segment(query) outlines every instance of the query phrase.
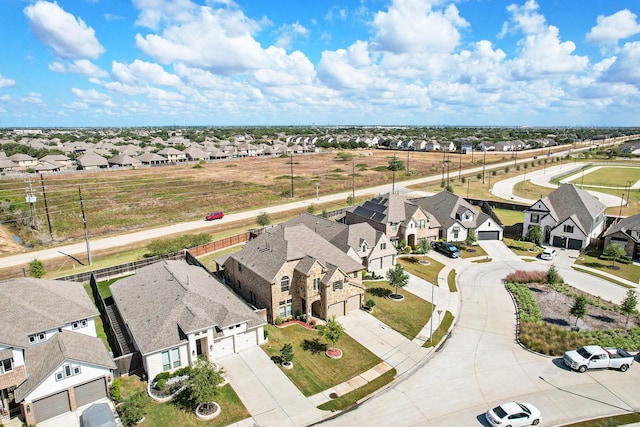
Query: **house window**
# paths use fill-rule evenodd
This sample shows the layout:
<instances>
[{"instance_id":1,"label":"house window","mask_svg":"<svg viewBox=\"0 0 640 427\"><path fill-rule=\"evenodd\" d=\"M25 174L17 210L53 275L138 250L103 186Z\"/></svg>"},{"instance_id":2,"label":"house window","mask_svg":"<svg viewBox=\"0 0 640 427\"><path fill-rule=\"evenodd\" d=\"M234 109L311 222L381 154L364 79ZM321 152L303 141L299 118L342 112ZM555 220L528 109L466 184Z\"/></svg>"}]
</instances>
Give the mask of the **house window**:
<instances>
[{"instance_id":1,"label":"house window","mask_svg":"<svg viewBox=\"0 0 640 427\"><path fill-rule=\"evenodd\" d=\"M28 337L30 345L46 341L46 335L44 332L40 332L42 333L39 333L31 335Z\"/></svg>"},{"instance_id":2,"label":"house window","mask_svg":"<svg viewBox=\"0 0 640 427\"><path fill-rule=\"evenodd\" d=\"M177 368L181 366L180 353L178 348L174 348L176 349L171 349L171 356L173 367L173 368Z\"/></svg>"},{"instance_id":3,"label":"house window","mask_svg":"<svg viewBox=\"0 0 640 427\"><path fill-rule=\"evenodd\" d=\"M163 369L163 371L167 371L171 369L171 367L169 351L165 351L161 353Z\"/></svg>"},{"instance_id":4,"label":"house window","mask_svg":"<svg viewBox=\"0 0 640 427\"><path fill-rule=\"evenodd\" d=\"M8 358L10 359L5 359L0 361L0 374L4 374L4 373L12 371L14 366L13 364L14 362L13 358Z\"/></svg>"},{"instance_id":5,"label":"house window","mask_svg":"<svg viewBox=\"0 0 640 427\"><path fill-rule=\"evenodd\" d=\"M62 380L69 377L81 374L81 370L80 366L74 366L67 364L68 365L63 365L62 370L58 372L55 373L55 380L58 381Z\"/></svg>"},{"instance_id":6,"label":"house window","mask_svg":"<svg viewBox=\"0 0 640 427\"><path fill-rule=\"evenodd\" d=\"M460 229L458 228L454 228L453 231L453 239L456 240L458 239L459 235L459 233Z\"/></svg>"},{"instance_id":7,"label":"house window","mask_svg":"<svg viewBox=\"0 0 640 427\"><path fill-rule=\"evenodd\" d=\"M242 265L240 264L236 265L238 266L238 272L242 272Z\"/></svg>"},{"instance_id":8,"label":"house window","mask_svg":"<svg viewBox=\"0 0 640 427\"><path fill-rule=\"evenodd\" d=\"M86 319L83 319L83 320L75 322L73 322L72 327L73 330L82 328L87 327L88 324Z\"/></svg>"},{"instance_id":9,"label":"house window","mask_svg":"<svg viewBox=\"0 0 640 427\"><path fill-rule=\"evenodd\" d=\"M425 227L425 221L426 220L422 219L420 220L419 220L418 224L418 228L420 229L424 229Z\"/></svg>"},{"instance_id":10,"label":"house window","mask_svg":"<svg viewBox=\"0 0 640 427\"><path fill-rule=\"evenodd\" d=\"M386 242L384 242L380 244L380 249L382 250L386 250Z\"/></svg>"},{"instance_id":11,"label":"house window","mask_svg":"<svg viewBox=\"0 0 640 427\"><path fill-rule=\"evenodd\" d=\"M535 223L535 224L539 223L540 219L540 215L538 214L531 214L531 223Z\"/></svg>"},{"instance_id":12,"label":"house window","mask_svg":"<svg viewBox=\"0 0 640 427\"><path fill-rule=\"evenodd\" d=\"M570 225L564 225L564 232L569 233L573 233L574 229L574 226Z\"/></svg>"},{"instance_id":13,"label":"house window","mask_svg":"<svg viewBox=\"0 0 640 427\"><path fill-rule=\"evenodd\" d=\"M397 223L392 223L391 226L392 231L397 231Z\"/></svg>"},{"instance_id":14,"label":"house window","mask_svg":"<svg viewBox=\"0 0 640 427\"><path fill-rule=\"evenodd\" d=\"M339 289L343 289L343 282L342 280L338 280L333 282L333 290L335 291Z\"/></svg>"},{"instance_id":15,"label":"house window","mask_svg":"<svg viewBox=\"0 0 640 427\"><path fill-rule=\"evenodd\" d=\"M317 277L313 279L313 289L314 291L318 291L320 288L321 279L318 277Z\"/></svg>"},{"instance_id":16,"label":"house window","mask_svg":"<svg viewBox=\"0 0 640 427\"><path fill-rule=\"evenodd\" d=\"M288 300L279 302L279 317L284 318L292 316L292 300L290 299Z\"/></svg>"},{"instance_id":17,"label":"house window","mask_svg":"<svg viewBox=\"0 0 640 427\"><path fill-rule=\"evenodd\" d=\"M290 281L288 276L283 276L281 279L281 292L288 292L290 288Z\"/></svg>"}]
</instances>

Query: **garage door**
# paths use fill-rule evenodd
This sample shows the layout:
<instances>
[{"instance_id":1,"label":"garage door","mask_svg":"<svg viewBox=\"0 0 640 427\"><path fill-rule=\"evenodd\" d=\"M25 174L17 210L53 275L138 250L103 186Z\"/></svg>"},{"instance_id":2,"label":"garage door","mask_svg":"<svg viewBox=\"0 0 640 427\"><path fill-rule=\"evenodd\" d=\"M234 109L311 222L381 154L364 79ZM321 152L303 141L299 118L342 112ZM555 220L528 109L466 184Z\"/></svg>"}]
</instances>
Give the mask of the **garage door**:
<instances>
[{"instance_id":1,"label":"garage door","mask_svg":"<svg viewBox=\"0 0 640 427\"><path fill-rule=\"evenodd\" d=\"M350 297L347 302L347 313L352 311L357 310L360 308L360 295L355 295L351 297Z\"/></svg>"},{"instance_id":2,"label":"garage door","mask_svg":"<svg viewBox=\"0 0 640 427\"><path fill-rule=\"evenodd\" d=\"M571 249L580 249L582 246L582 242L581 240L573 239L569 239L568 244L568 248Z\"/></svg>"},{"instance_id":3,"label":"garage door","mask_svg":"<svg viewBox=\"0 0 640 427\"><path fill-rule=\"evenodd\" d=\"M556 236L554 236L553 239L552 246L557 247L564 247L564 239L560 237Z\"/></svg>"},{"instance_id":4,"label":"garage door","mask_svg":"<svg viewBox=\"0 0 640 427\"><path fill-rule=\"evenodd\" d=\"M345 314L344 309L344 302L340 302L329 306L327 313L329 318L332 316L336 316L337 317L342 316Z\"/></svg>"},{"instance_id":5,"label":"garage door","mask_svg":"<svg viewBox=\"0 0 640 427\"><path fill-rule=\"evenodd\" d=\"M241 334L236 334L236 340L237 350L239 351L258 345L256 340L257 336L255 331L246 332Z\"/></svg>"},{"instance_id":6,"label":"garage door","mask_svg":"<svg viewBox=\"0 0 640 427\"><path fill-rule=\"evenodd\" d=\"M36 422L40 422L45 420L70 411L70 405L67 390L35 401L33 403L34 414Z\"/></svg>"},{"instance_id":7,"label":"garage door","mask_svg":"<svg viewBox=\"0 0 640 427\"><path fill-rule=\"evenodd\" d=\"M234 353L233 337L231 336L229 337L223 338L215 342L215 351L216 357L220 357L232 354Z\"/></svg>"},{"instance_id":8,"label":"garage door","mask_svg":"<svg viewBox=\"0 0 640 427\"><path fill-rule=\"evenodd\" d=\"M94 402L107 396L105 378L99 378L95 380L75 387L74 391L76 402L76 407L80 407Z\"/></svg>"},{"instance_id":9,"label":"garage door","mask_svg":"<svg viewBox=\"0 0 640 427\"><path fill-rule=\"evenodd\" d=\"M500 235L499 231L478 231L477 236L478 240L498 240Z\"/></svg>"}]
</instances>

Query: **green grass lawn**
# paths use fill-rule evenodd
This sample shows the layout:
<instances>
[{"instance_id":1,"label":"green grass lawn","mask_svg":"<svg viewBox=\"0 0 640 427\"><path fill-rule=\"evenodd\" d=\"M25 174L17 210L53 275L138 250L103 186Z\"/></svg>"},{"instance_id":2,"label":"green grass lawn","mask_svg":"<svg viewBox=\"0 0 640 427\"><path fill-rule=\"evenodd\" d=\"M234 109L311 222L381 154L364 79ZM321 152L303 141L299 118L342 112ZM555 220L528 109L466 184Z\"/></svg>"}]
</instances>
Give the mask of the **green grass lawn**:
<instances>
[{"instance_id":1,"label":"green grass lawn","mask_svg":"<svg viewBox=\"0 0 640 427\"><path fill-rule=\"evenodd\" d=\"M493 211L501 221L503 225L508 226L514 225L518 223L523 223L524 219L524 211L518 211L509 209L493 208Z\"/></svg>"},{"instance_id":2,"label":"green grass lawn","mask_svg":"<svg viewBox=\"0 0 640 427\"><path fill-rule=\"evenodd\" d=\"M413 340L424 326L429 320L431 315L431 303L420 298L414 295L409 292L398 289L399 293L404 296L404 300L400 301L394 301L386 297L391 293L395 293L395 288L391 286L385 281L365 281L364 284L367 288L365 297L365 301L370 298L374 300L376 304L372 314L374 316L408 339Z\"/></svg>"},{"instance_id":3,"label":"green grass lawn","mask_svg":"<svg viewBox=\"0 0 640 427\"><path fill-rule=\"evenodd\" d=\"M615 268L611 268L612 264L612 261L598 259L602 251L590 250L581 256L583 260L577 259L574 264L596 269L636 283L640 282L640 266L632 264L624 264L616 262L614 266Z\"/></svg>"},{"instance_id":4,"label":"green grass lawn","mask_svg":"<svg viewBox=\"0 0 640 427\"><path fill-rule=\"evenodd\" d=\"M424 279L437 285L437 278L440 271L444 268L445 265L431 258L420 255L413 255L406 257L401 257L397 258L397 263L401 264L407 272ZM421 261L426 260L430 264L426 265L421 264L417 261Z\"/></svg>"},{"instance_id":5,"label":"green grass lawn","mask_svg":"<svg viewBox=\"0 0 640 427\"><path fill-rule=\"evenodd\" d=\"M144 421L138 424L140 426L167 427L180 426L190 427L200 426L223 427L240 421L250 417L250 415L231 386L228 384L220 388L220 394L216 401L221 407L221 413L214 419L210 421L201 421L196 418L193 410L181 408L175 401L163 403L152 402L147 409ZM139 377L135 376L121 377L122 393L124 398L130 396L134 391L146 389L146 383L142 382Z\"/></svg>"},{"instance_id":6,"label":"green grass lawn","mask_svg":"<svg viewBox=\"0 0 640 427\"><path fill-rule=\"evenodd\" d=\"M345 333L335 345L343 352L343 358L335 360L325 356L326 349L332 345L324 340L316 330L309 330L297 325L293 325L283 328L278 328L272 325L266 325L265 329L268 333L268 342L261 347L270 357L278 357L284 344L290 343L294 349L293 369L283 371L300 390L306 396L311 396L348 380L366 371L381 362L380 359Z\"/></svg>"},{"instance_id":7,"label":"green grass lawn","mask_svg":"<svg viewBox=\"0 0 640 427\"><path fill-rule=\"evenodd\" d=\"M319 409L324 410L336 411L344 409L356 404L357 401L379 389L391 382L394 379L397 372L395 368L393 368L365 385L356 389L337 398L326 402L318 407Z\"/></svg>"},{"instance_id":8,"label":"green grass lawn","mask_svg":"<svg viewBox=\"0 0 640 427\"><path fill-rule=\"evenodd\" d=\"M623 188L627 187L629 181L634 185L640 178L640 168L634 167L605 166L588 173L584 173L584 178L579 170L577 173L580 174L574 179L571 182L577 185L584 184L585 186L590 185L597 185L617 187ZM590 169L588 167L585 171L586 172Z\"/></svg>"},{"instance_id":9,"label":"green grass lawn","mask_svg":"<svg viewBox=\"0 0 640 427\"><path fill-rule=\"evenodd\" d=\"M511 238L504 237L503 241L507 247L513 251L516 255L521 256L537 257L541 253L542 249L530 242L516 240ZM531 251L535 250L535 252Z\"/></svg>"},{"instance_id":10,"label":"green grass lawn","mask_svg":"<svg viewBox=\"0 0 640 427\"><path fill-rule=\"evenodd\" d=\"M425 348L437 346L441 340L445 337L449 329L453 323L454 317L450 311L446 311L443 318L438 327L433 333L433 340L427 340L423 345Z\"/></svg>"}]
</instances>

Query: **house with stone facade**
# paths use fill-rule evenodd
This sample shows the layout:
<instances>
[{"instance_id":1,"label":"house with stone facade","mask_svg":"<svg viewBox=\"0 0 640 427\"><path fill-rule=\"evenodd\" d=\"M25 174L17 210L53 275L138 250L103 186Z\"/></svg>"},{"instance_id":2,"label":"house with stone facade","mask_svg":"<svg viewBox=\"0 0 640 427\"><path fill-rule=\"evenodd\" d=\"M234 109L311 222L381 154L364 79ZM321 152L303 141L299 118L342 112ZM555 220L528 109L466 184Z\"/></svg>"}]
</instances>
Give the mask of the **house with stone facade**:
<instances>
[{"instance_id":1,"label":"house with stone facade","mask_svg":"<svg viewBox=\"0 0 640 427\"><path fill-rule=\"evenodd\" d=\"M94 319L99 313L81 284L74 282L26 278L21 278L0 282L0 291L3 296L0 300L0 400L0 415L20 416L26 425L32 425L92 403L108 396L108 387L112 379L112 372L116 367L102 341L97 337Z\"/></svg>"},{"instance_id":2,"label":"house with stone facade","mask_svg":"<svg viewBox=\"0 0 640 427\"><path fill-rule=\"evenodd\" d=\"M217 260L218 265L223 267L223 275L226 283L253 306L266 309L269 322L275 322L277 318L291 318L297 314L327 319L334 315L341 316L362 306L365 289L362 283L362 274L365 269L363 265L306 225L305 224L287 226L283 225L267 228L255 238L247 242L241 251Z\"/></svg>"},{"instance_id":3,"label":"house with stone facade","mask_svg":"<svg viewBox=\"0 0 640 427\"><path fill-rule=\"evenodd\" d=\"M619 244L625 249L626 255L636 259L640 256L640 213L629 217L623 218L611 225L604 233L604 249L611 244Z\"/></svg>"},{"instance_id":4,"label":"house with stone facade","mask_svg":"<svg viewBox=\"0 0 640 427\"><path fill-rule=\"evenodd\" d=\"M110 287L117 311L122 320L134 348L141 353L144 368L150 381L160 372L171 371L194 364L201 356L215 363L216 359L265 343L265 337L263 327L266 322L258 315L256 310L248 305L205 269L181 260L166 260L138 269L134 275L117 280Z\"/></svg>"},{"instance_id":5,"label":"house with stone facade","mask_svg":"<svg viewBox=\"0 0 640 427\"><path fill-rule=\"evenodd\" d=\"M367 223L377 230L385 234L396 247L403 239L410 247L415 247L420 239L431 241L438 240L440 224L434 216L403 196L392 193L386 193L366 201L347 210L345 214L345 224Z\"/></svg>"}]
</instances>

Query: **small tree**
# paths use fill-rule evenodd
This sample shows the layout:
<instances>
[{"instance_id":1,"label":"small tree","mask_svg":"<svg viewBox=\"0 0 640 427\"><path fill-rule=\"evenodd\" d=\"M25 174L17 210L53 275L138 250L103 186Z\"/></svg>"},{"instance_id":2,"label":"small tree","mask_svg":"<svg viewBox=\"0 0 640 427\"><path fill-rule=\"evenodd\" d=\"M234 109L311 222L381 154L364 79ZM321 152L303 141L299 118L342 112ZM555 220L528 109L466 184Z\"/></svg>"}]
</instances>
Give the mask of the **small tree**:
<instances>
[{"instance_id":1,"label":"small tree","mask_svg":"<svg viewBox=\"0 0 640 427\"><path fill-rule=\"evenodd\" d=\"M119 411L121 420L125 426L131 426L135 425L142 420L147 412L147 408L151 402L150 398L144 389L135 392L124 401Z\"/></svg>"},{"instance_id":2,"label":"small tree","mask_svg":"<svg viewBox=\"0 0 640 427\"><path fill-rule=\"evenodd\" d=\"M630 315L636 310L637 303L638 303L636 291L633 289L628 289L626 296L622 303L620 307L621 311L626 315L626 326L628 326L629 320Z\"/></svg>"},{"instance_id":3,"label":"small tree","mask_svg":"<svg viewBox=\"0 0 640 427\"><path fill-rule=\"evenodd\" d=\"M409 275L405 272L404 267L400 264L396 264L394 267L389 269L386 274L386 278L390 285L395 287L395 294L398 295L398 288L404 288L408 283L409 279Z\"/></svg>"},{"instance_id":4,"label":"small tree","mask_svg":"<svg viewBox=\"0 0 640 427\"><path fill-rule=\"evenodd\" d=\"M401 160L396 157L395 157L391 159L390 158L388 165L388 170L395 171L399 171L404 169L405 168L404 164Z\"/></svg>"},{"instance_id":5,"label":"small tree","mask_svg":"<svg viewBox=\"0 0 640 427\"><path fill-rule=\"evenodd\" d=\"M31 277L40 278L44 276L45 274L45 269L43 263L38 259L33 259L33 260L29 262L29 273Z\"/></svg>"},{"instance_id":6,"label":"small tree","mask_svg":"<svg viewBox=\"0 0 640 427\"><path fill-rule=\"evenodd\" d=\"M346 201L349 206L352 206L354 203L354 199L353 195L350 195L348 196Z\"/></svg>"},{"instance_id":7,"label":"small tree","mask_svg":"<svg viewBox=\"0 0 640 427\"><path fill-rule=\"evenodd\" d=\"M321 214L322 217L324 218L328 218L329 216L328 211L327 213L326 209L324 209Z\"/></svg>"},{"instance_id":8,"label":"small tree","mask_svg":"<svg viewBox=\"0 0 640 427\"><path fill-rule=\"evenodd\" d=\"M552 264L549 268L547 272L546 281L547 279L547 284L551 285L555 285L559 280L559 276L557 268L556 268L555 264Z\"/></svg>"},{"instance_id":9,"label":"small tree","mask_svg":"<svg viewBox=\"0 0 640 427\"><path fill-rule=\"evenodd\" d=\"M318 327L320 335L332 343L332 349L335 349L335 343L340 339L344 332L342 325L338 322L336 320L335 316L332 316L325 324Z\"/></svg>"},{"instance_id":10,"label":"small tree","mask_svg":"<svg viewBox=\"0 0 640 427\"><path fill-rule=\"evenodd\" d=\"M535 244L536 245L540 246L542 243L542 233L541 229L539 225L534 225L530 227L529 228L525 237L526 240Z\"/></svg>"},{"instance_id":11,"label":"small tree","mask_svg":"<svg viewBox=\"0 0 640 427\"><path fill-rule=\"evenodd\" d=\"M583 318L587 312L587 297L583 295L579 295L575 297L574 304L570 310L570 314L576 317L576 322L575 326L577 327L578 320Z\"/></svg>"},{"instance_id":12,"label":"small tree","mask_svg":"<svg viewBox=\"0 0 640 427\"><path fill-rule=\"evenodd\" d=\"M427 255L431 248L430 244L426 238L422 238L418 240L418 248L421 253Z\"/></svg>"},{"instance_id":13,"label":"small tree","mask_svg":"<svg viewBox=\"0 0 640 427\"><path fill-rule=\"evenodd\" d=\"M219 385L223 383L222 370L217 369L211 362L203 358L199 358L192 370L188 381L190 398L197 406L201 406L206 412L209 408L209 404L213 402L220 392Z\"/></svg>"},{"instance_id":14,"label":"small tree","mask_svg":"<svg viewBox=\"0 0 640 427\"><path fill-rule=\"evenodd\" d=\"M621 244L615 243L611 243L604 249L603 254L608 257L611 257L612 261L612 266L614 266L616 259L623 257L626 253L625 249Z\"/></svg>"},{"instance_id":15,"label":"small tree","mask_svg":"<svg viewBox=\"0 0 640 427\"><path fill-rule=\"evenodd\" d=\"M468 230L467 239L466 237L466 242L468 245L472 245L477 242L477 237L476 230L472 228Z\"/></svg>"},{"instance_id":16,"label":"small tree","mask_svg":"<svg viewBox=\"0 0 640 427\"><path fill-rule=\"evenodd\" d=\"M293 360L294 354L292 345L289 343L287 343L283 345L283 346L280 350L281 357L283 361L287 362L291 362Z\"/></svg>"},{"instance_id":17,"label":"small tree","mask_svg":"<svg viewBox=\"0 0 640 427\"><path fill-rule=\"evenodd\" d=\"M315 205L311 204L310 204L307 209L307 212L312 215L315 213Z\"/></svg>"},{"instance_id":18,"label":"small tree","mask_svg":"<svg viewBox=\"0 0 640 427\"><path fill-rule=\"evenodd\" d=\"M267 212L263 212L259 214L257 218L257 222L260 226L265 227L271 223L271 221L270 217Z\"/></svg>"}]
</instances>

